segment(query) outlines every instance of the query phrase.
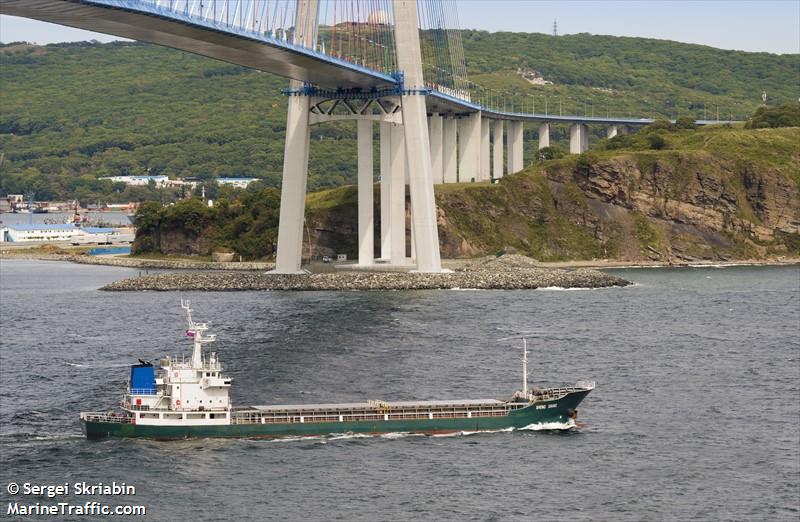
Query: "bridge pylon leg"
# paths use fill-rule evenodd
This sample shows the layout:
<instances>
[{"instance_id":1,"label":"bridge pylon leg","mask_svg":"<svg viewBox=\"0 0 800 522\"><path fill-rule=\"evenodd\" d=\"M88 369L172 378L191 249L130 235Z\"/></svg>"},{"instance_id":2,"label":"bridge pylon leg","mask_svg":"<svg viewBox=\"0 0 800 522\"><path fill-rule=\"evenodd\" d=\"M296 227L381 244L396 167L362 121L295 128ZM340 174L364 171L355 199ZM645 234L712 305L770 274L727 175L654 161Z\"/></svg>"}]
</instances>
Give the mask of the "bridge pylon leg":
<instances>
[{"instance_id":1,"label":"bridge pylon leg","mask_svg":"<svg viewBox=\"0 0 800 522\"><path fill-rule=\"evenodd\" d=\"M309 118L310 100L308 96L302 95L289 96L279 219L275 273L302 273L302 244L308 171L310 132ZM294 43L308 47L314 47L317 35L318 0L298 0L296 12ZM303 88L303 82L293 79L290 83L290 89L296 92Z\"/></svg>"},{"instance_id":2,"label":"bridge pylon leg","mask_svg":"<svg viewBox=\"0 0 800 522\"><path fill-rule=\"evenodd\" d=\"M395 18L395 38L398 66L404 72L405 90L401 98L403 123L412 213L412 231L415 241L417 272L441 272L441 266L437 222L437 214L433 186L430 147L427 123L427 112L425 98L416 90L424 88L417 10L417 3L412 0L393 0L393 7Z\"/></svg>"},{"instance_id":3,"label":"bridge pylon leg","mask_svg":"<svg viewBox=\"0 0 800 522\"><path fill-rule=\"evenodd\" d=\"M284 156L276 261L275 273L287 274L302 273L302 247L308 167L310 131L309 122L309 97L300 95L289 96ZM290 85L292 89L302 89L302 82L292 81Z\"/></svg>"}]
</instances>

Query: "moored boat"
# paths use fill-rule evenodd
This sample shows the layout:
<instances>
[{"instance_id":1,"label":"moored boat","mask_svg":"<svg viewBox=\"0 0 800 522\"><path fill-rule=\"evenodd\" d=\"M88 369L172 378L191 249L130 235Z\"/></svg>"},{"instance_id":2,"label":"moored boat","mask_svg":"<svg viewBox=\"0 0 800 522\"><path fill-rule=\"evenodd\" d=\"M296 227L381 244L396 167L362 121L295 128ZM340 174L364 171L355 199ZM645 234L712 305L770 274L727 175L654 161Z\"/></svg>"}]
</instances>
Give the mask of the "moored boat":
<instances>
[{"instance_id":1,"label":"moored boat","mask_svg":"<svg viewBox=\"0 0 800 522\"><path fill-rule=\"evenodd\" d=\"M207 334L208 324L194 322L189 304L182 304L188 315L187 336L192 340L193 348L191 359L162 358L157 367L145 360L132 366L128 388L117 412L82 412L79 419L87 438L124 437L139 437L157 439L178 439L200 437L275 438L297 436L313 436L340 433L360 433L375 434L401 432L418 433L445 433L498 430L539 425L569 428L577 416L577 406L595 386L594 382L580 381L570 386L540 388L527 386L527 345L523 359L523 388L507 399L396 401L371 400L356 403L246 406L232 406L229 395L232 380L224 375L219 358L214 351L206 358L202 346L215 341L215 335Z\"/></svg>"}]
</instances>

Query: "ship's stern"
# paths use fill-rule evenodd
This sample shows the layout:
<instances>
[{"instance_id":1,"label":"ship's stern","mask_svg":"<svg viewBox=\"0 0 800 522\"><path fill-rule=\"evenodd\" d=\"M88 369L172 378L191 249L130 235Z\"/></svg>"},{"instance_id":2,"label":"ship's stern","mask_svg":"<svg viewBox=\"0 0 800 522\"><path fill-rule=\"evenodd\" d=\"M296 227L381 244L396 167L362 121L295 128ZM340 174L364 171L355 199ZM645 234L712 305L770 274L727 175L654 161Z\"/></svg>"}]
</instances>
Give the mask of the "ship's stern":
<instances>
[{"instance_id":1,"label":"ship's stern","mask_svg":"<svg viewBox=\"0 0 800 522\"><path fill-rule=\"evenodd\" d=\"M81 430L88 439L101 439L111 437L130 437L134 436L135 425L129 416L110 413L81 412L80 417Z\"/></svg>"}]
</instances>

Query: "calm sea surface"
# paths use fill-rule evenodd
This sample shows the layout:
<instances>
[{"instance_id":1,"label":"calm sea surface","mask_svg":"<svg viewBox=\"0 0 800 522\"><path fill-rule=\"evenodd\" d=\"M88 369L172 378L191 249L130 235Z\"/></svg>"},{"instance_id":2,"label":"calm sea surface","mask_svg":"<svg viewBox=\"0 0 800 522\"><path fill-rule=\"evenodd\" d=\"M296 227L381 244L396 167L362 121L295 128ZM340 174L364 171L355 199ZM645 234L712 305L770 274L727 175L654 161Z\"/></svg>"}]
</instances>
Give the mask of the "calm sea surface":
<instances>
[{"instance_id":1,"label":"calm sea surface","mask_svg":"<svg viewBox=\"0 0 800 522\"><path fill-rule=\"evenodd\" d=\"M638 285L623 289L564 291L439 291L344 293L103 293L96 289L109 281L137 274L135 270L31 261L3 261L0 267L0 510L5 517L10 499L42 503L100 501L112 504L144 504L151 520L796 520L800 517L800 267L754 267L615 270ZM215 346L234 381L233 400L238 404L489 397L506 396L520 386L520 346L496 340L522 330L546 330L532 344L531 379L546 383L593 379L599 386L580 407L584 429L568 432L519 431L449 436L336 437L296 440L86 441L79 432L78 411L112 408L120 398L131 362L187 352L180 297L192 299L196 318L211 321L219 339ZM6 484L115 481L136 485L136 497L10 497Z\"/></svg>"}]
</instances>

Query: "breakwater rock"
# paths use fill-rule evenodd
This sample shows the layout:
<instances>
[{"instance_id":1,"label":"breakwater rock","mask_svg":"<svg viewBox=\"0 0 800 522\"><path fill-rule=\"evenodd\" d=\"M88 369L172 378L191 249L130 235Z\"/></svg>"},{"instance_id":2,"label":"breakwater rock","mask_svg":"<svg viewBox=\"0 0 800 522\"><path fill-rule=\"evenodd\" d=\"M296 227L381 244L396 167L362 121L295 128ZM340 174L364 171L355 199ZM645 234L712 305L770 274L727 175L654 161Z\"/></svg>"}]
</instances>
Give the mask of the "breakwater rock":
<instances>
[{"instance_id":1,"label":"breakwater rock","mask_svg":"<svg viewBox=\"0 0 800 522\"><path fill-rule=\"evenodd\" d=\"M448 273L347 272L290 275L247 272L185 272L150 275L116 281L101 289L109 291L190 291L301 290L354 291L359 290L477 289L531 289L549 287L574 288L599 288L617 286L627 286L629 282L621 278L592 269L566 270L516 267L497 270L473 267L465 270Z\"/></svg>"},{"instance_id":2,"label":"breakwater rock","mask_svg":"<svg viewBox=\"0 0 800 522\"><path fill-rule=\"evenodd\" d=\"M243 271L253 270L257 271L270 270L274 267L274 263L248 262L207 262L199 261L166 259L162 260L137 258L133 257L97 256L70 255L62 257L62 260L76 263L150 269L187 270L220 270Z\"/></svg>"},{"instance_id":3,"label":"breakwater rock","mask_svg":"<svg viewBox=\"0 0 800 522\"><path fill-rule=\"evenodd\" d=\"M266 262L213 262L176 259L153 259L119 256L94 256L73 254L21 251L8 250L0 253L0 259L32 259L46 261L56 261L95 265L113 266L129 268L176 270L197 270L266 271L274 268L274 263Z\"/></svg>"}]
</instances>

